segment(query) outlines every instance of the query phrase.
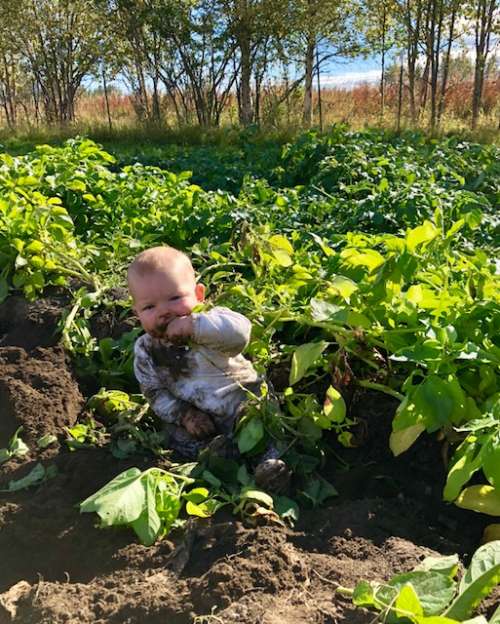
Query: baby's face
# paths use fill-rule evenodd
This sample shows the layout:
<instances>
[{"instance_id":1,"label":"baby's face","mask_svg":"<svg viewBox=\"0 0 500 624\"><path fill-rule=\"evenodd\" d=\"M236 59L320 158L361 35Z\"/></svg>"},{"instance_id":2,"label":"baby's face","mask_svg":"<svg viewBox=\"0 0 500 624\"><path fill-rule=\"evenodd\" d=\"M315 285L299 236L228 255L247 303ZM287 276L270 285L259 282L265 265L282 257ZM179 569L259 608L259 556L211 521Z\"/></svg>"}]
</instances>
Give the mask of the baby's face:
<instances>
[{"instance_id":1,"label":"baby's face","mask_svg":"<svg viewBox=\"0 0 500 624\"><path fill-rule=\"evenodd\" d=\"M192 274L186 271L180 271L174 274L167 271L153 271L142 277L136 276L132 279L129 285L134 302L134 310L138 317L144 330L153 337L159 338L163 337L166 328L171 320L178 317L189 315L197 304L204 300L204 286L196 283Z\"/></svg>"}]
</instances>

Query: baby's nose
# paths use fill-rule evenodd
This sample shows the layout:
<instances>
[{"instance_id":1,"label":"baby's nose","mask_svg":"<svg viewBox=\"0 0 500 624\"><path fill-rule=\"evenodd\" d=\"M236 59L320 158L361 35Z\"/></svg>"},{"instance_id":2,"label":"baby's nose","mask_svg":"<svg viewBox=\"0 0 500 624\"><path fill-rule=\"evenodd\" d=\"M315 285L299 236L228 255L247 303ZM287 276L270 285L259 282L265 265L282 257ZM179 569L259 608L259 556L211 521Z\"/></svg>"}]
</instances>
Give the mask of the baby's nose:
<instances>
[{"instance_id":1,"label":"baby's nose","mask_svg":"<svg viewBox=\"0 0 500 624\"><path fill-rule=\"evenodd\" d=\"M158 315L159 320L163 321L168 320L171 318L171 313L167 310L163 309L165 310L161 310Z\"/></svg>"}]
</instances>

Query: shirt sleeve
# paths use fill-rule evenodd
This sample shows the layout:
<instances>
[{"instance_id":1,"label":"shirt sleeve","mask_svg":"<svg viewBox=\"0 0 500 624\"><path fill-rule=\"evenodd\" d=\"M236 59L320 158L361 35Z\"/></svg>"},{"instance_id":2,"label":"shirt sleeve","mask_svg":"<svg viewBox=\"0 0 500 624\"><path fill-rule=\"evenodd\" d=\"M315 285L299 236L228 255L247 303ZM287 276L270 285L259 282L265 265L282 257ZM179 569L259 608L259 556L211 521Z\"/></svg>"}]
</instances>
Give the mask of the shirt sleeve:
<instances>
[{"instance_id":1,"label":"shirt sleeve","mask_svg":"<svg viewBox=\"0 0 500 624\"><path fill-rule=\"evenodd\" d=\"M227 308L221 307L216 307L205 313L193 313L193 339L195 343L199 344L231 356L237 355L243 351L250 341L251 325L250 321L244 316Z\"/></svg>"},{"instance_id":2,"label":"shirt sleeve","mask_svg":"<svg viewBox=\"0 0 500 624\"><path fill-rule=\"evenodd\" d=\"M186 407L186 403L180 399L176 398L165 386L161 381L159 377L148 346L148 336L142 336L136 341L134 349L134 373L140 385L141 390L152 409L159 418L165 422L179 425L181 417L184 412Z\"/></svg>"}]
</instances>

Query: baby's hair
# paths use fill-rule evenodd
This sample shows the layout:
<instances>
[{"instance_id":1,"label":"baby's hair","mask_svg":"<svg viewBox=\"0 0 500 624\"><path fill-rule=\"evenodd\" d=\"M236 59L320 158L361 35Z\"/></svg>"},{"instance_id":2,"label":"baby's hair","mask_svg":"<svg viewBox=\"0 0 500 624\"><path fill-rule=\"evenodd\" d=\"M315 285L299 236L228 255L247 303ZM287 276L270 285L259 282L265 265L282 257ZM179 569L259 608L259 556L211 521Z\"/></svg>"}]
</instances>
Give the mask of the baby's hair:
<instances>
[{"instance_id":1,"label":"baby's hair","mask_svg":"<svg viewBox=\"0 0 500 624\"><path fill-rule=\"evenodd\" d=\"M129 286L132 279L136 277L143 277L154 272L169 271L173 271L181 269L188 270L195 277L194 270L188 256L183 252L168 246L159 246L145 250L137 255L128 268L127 274Z\"/></svg>"}]
</instances>

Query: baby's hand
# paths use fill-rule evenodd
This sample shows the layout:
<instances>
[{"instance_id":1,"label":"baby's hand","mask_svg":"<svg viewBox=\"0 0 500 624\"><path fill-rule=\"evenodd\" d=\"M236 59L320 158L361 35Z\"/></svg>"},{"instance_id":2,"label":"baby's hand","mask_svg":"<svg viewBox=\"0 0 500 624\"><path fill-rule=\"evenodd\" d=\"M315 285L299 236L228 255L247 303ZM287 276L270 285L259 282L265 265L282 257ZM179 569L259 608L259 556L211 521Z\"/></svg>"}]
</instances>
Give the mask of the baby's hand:
<instances>
[{"instance_id":1,"label":"baby's hand","mask_svg":"<svg viewBox=\"0 0 500 624\"><path fill-rule=\"evenodd\" d=\"M206 413L194 407L189 407L181 418L181 424L193 438L200 440L212 436L216 432L214 424L210 416Z\"/></svg>"},{"instance_id":2,"label":"baby's hand","mask_svg":"<svg viewBox=\"0 0 500 624\"><path fill-rule=\"evenodd\" d=\"M191 315L174 318L167 326L164 337L166 340L175 344L185 344L193 334L193 320Z\"/></svg>"}]
</instances>

